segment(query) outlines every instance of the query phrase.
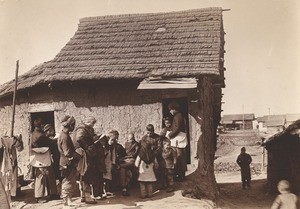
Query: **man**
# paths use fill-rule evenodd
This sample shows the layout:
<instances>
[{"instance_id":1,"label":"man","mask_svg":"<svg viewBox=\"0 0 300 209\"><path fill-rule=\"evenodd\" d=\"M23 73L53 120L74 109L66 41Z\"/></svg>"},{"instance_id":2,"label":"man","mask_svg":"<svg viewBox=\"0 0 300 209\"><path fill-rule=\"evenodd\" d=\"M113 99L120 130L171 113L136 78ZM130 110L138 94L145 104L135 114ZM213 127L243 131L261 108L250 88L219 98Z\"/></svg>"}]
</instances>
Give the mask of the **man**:
<instances>
[{"instance_id":1,"label":"man","mask_svg":"<svg viewBox=\"0 0 300 209\"><path fill-rule=\"evenodd\" d=\"M92 116L88 116L90 117L85 117L81 124L77 127L75 131L74 138L75 148L78 149L80 148L84 150L86 154L87 162L87 168L83 176L81 176L81 191L82 189L81 201L86 203L89 204L94 204L98 203L91 197L92 190L91 192L91 186L95 181L99 181L99 180L95 171L96 169L96 165L97 151L96 147L94 143L94 139L96 136L94 132L94 128L93 128L96 122L96 119Z\"/></svg>"},{"instance_id":2,"label":"man","mask_svg":"<svg viewBox=\"0 0 300 209\"><path fill-rule=\"evenodd\" d=\"M55 131L53 126L51 125L53 124L46 124L43 129L45 135L51 139L53 143L53 147L51 151L52 156L53 160L53 168L56 180L61 180L60 172L59 167L59 162L60 154L58 150L57 143L57 138L55 138Z\"/></svg>"},{"instance_id":3,"label":"man","mask_svg":"<svg viewBox=\"0 0 300 209\"><path fill-rule=\"evenodd\" d=\"M56 185L54 172L53 168L53 164L49 165L51 166L43 167L38 167L40 166L35 167L34 191L34 195L36 199L36 202L42 203L47 201L49 199L45 199L49 194L50 196L50 200L59 199L59 197L57 193L57 189ZM42 125L43 123L41 118L37 118L34 122L34 126L35 126L31 139L31 152L32 156L37 155L36 151L35 153L35 148L46 148L50 149L46 152L51 152L49 153L53 154L53 150L55 145L51 139L43 132ZM45 157L49 156L50 159L50 154L44 153L43 156Z\"/></svg>"},{"instance_id":4,"label":"man","mask_svg":"<svg viewBox=\"0 0 300 209\"><path fill-rule=\"evenodd\" d=\"M74 131L75 125L76 120L72 117L67 115L62 119L61 123L63 127L63 129L60 134L57 141L58 147L58 149L60 153L60 167L62 179L61 197L63 198L65 207L66 206L74 206L73 202L72 201L72 197L74 190L74 186L76 183L76 178L77 172L76 167L77 163L79 160L75 152L75 148L73 144L72 140L70 136L70 132Z\"/></svg>"},{"instance_id":5,"label":"man","mask_svg":"<svg viewBox=\"0 0 300 209\"><path fill-rule=\"evenodd\" d=\"M103 199L104 183L103 174L107 173L106 169L105 160L105 149L102 144L101 141L105 136L103 133L102 135L95 137L94 138L94 143L96 147L96 152L97 154L95 158L95 164L96 164L94 172L95 172L96 176L96 182L95 180L92 184L92 188L94 197L96 200L100 200Z\"/></svg>"},{"instance_id":6,"label":"man","mask_svg":"<svg viewBox=\"0 0 300 209\"><path fill-rule=\"evenodd\" d=\"M250 169L250 164L252 161L252 159L250 155L246 153L246 148L244 147L241 148L241 153L238 157L236 161L239 166L240 166L241 170L241 176L243 190L244 188L245 190L247 185L250 189L251 174Z\"/></svg>"}]
</instances>

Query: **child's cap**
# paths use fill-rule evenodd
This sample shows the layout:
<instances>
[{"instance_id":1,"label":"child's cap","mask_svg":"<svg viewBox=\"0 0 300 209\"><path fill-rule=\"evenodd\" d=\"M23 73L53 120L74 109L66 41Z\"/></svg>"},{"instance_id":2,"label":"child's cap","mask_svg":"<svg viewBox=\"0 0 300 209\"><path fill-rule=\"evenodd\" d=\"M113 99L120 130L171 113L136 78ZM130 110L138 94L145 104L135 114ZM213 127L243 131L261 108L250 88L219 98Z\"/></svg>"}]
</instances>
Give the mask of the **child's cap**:
<instances>
[{"instance_id":1,"label":"child's cap","mask_svg":"<svg viewBox=\"0 0 300 209\"><path fill-rule=\"evenodd\" d=\"M286 180L283 180L279 181L279 182L277 187L279 192L281 193L285 193L290 191L290 183Z\"/></svg>"}]
</instances>

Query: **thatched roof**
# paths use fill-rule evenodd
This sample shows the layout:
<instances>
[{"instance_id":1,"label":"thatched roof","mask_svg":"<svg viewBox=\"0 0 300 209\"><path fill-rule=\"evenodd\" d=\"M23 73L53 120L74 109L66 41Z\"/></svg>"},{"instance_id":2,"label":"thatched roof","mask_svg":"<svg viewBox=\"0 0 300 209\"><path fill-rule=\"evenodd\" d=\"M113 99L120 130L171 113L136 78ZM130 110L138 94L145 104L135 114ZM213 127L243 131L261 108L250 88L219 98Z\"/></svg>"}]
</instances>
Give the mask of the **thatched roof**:
<instances>
[{"instance_id":1,"label":"thatched roof","mask_svg":"<svg viewBox=\"0 0 300 209\"><path fill-rule=\"evenodd\" d=\"M103 79L143 79L151 76L172 77L193 77L201 75L215 75L223 77L223 56L224 36L222 20L222 8L206 8L204 9L190 10L177 12L161 13L139 14L119 15L96 17L89 17L81 19L77 30L75 34L56 56L53 60L44 63L35 67L27 73L19 77L19 82L18 89L23 89L35 86L39 84L57 81L69 81ZM13 81L5 84L0 87L0 96L6 95L12 92L13 86Z\"/></svg>"}]
</instances>

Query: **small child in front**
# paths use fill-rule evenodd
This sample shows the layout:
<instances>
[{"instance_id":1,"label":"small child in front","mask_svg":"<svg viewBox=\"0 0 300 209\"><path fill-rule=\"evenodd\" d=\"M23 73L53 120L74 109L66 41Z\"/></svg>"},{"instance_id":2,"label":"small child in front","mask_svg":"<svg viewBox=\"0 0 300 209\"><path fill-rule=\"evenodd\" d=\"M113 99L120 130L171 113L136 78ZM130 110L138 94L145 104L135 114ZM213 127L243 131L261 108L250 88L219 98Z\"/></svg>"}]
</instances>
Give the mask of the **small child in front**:
<instances>
[{"instance_id":1,"label":"small child in front","mask_svg":"<svg viewBox=\"0 0 300 209\"><path fill-rule=\"evenodd\" d=\"M150 124L146 126L147 131L147 135L143 136L140 142L140 148L135 162L135 166L138 167L139 173L139 175L138 180L140 184L141 198L151 197L153 194L153 183L157 181L154 171L154 165L157 164L155 153L155 151L157 148L157 143L155 139L158 135L154 133L154 125Z\"/></svg>"},{"instance_id":2,"label":"small child in front","mask_svg":"<svg viewBox=\"0 0 300 209\"><path fill-rule=\"evenodd\" d=\"M165 138L163 141L163 149L162 156L165 161L165 170L164 172L165 176L164 178L167 184L167 188L166 192L169 192L167 193L174 191L174 186L173 188L174 182L174 166L176 163L176 151L171 147L171 143L169 139Z\"/></svg>"},{"instance_id":3,"label":"small child in front","mask_svg":"<svg viewBox=\"0 0 300 209\"><path fill-rule=\"evenodd\" d=\"M288 181L286 180L281 180L278 184L277 189L278 187L278 190L281 194L278 195L272 205L271 209L298 209L299 207L299 201L298 197L294 194L290 192L290 185Z\"/></svg>"}]
</instances>

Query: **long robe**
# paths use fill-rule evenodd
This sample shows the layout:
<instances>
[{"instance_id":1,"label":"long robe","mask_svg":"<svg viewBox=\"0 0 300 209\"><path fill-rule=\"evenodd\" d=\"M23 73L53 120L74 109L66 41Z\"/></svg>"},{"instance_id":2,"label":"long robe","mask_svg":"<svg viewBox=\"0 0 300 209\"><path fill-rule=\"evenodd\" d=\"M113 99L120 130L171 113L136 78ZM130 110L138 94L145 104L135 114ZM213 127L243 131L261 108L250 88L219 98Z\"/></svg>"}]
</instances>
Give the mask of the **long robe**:
<instances>
[{"instance_id":1,"label":"long robe","mask_svg":"<svg viewBox=\"0 0 300 209\"><path fill-rule=\"evenodd\" d=\"M176 147L177 157L177 162L175 166L175 175L181 177L179 178L184 178L185 176L185 171L187 171L186 154L186 148L180 148ZM185 123L184 118L182 113L178 112L176 112L174 116L171 128L171 131L168 136L170 139L173 138L178 135L179 132L186 132Z\"/></svg>"},{"instance_id":2,"label":"long robe","mask_svg":"<svg viewBox=\"0 0 300 209\"><path fill-rule=\"evenodd\" d=\"M51 166L47 167L39 168L35 168L34 193L35 198L40 198L45 197L49 195L57 195L57 190L53 165L52 163ZM53 140L46 136L39 128L35 128L34 132L32 133L31 142L31 148L48 147L49 147L51 153L52 153L55 145L56 145Z\"/></svg>"},{"instance_id":3,"label":"long robe","mask_svg":"<svg viewBox=\"0 0 300 209\"><path fill-rule=\"evenodd\" d=\"M252 161L252 159L250 155L246 153L241 153L238 157L236 163L240 166L241 170L241 180L243 181L247 180L251 180L250 164Z\"/></svg>"},{"instance_id":4,"label":"long robe","mask_svg":"<svg viewBox=\"0 0 300 209\"><path fill-rule=\"evenodd\" d=\"M2 183L2 179L0 176L0 197L1 209L10 209L9 198L6 192Z\"/></svg>"},{"instance_id":5,"label":"long robe","mask_svg":"<svg viewBox=\"0 0 300 209\"><path fill-rule=\"evenodd\" d=\"M4 149L3 152L3 160L1 163L1 169L2 181L6 191L10 191L9 192L11 196L16 196L17 194L17 188L20 188L21 186L18 181L18 174L17 153L17 149L19 152L24 149L22 139L18 139L18 141L16 137L8 137L6 136L1 138L1 143Z\"/></svg>"}]
</instances>

